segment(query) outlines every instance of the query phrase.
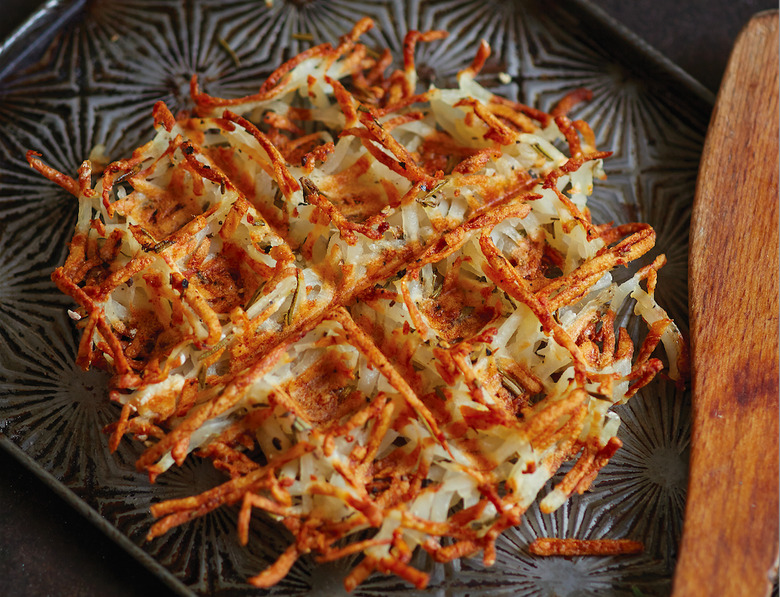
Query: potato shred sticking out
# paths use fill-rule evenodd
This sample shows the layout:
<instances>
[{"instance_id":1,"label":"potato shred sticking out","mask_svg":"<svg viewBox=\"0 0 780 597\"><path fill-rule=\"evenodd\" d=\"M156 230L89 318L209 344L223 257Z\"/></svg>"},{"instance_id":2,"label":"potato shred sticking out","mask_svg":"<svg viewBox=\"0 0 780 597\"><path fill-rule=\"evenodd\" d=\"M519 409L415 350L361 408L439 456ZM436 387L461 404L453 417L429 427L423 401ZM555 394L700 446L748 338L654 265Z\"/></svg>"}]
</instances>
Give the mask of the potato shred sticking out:
<instances>
[{"instance_id":1,"label":"potato shred sticking out","mask_svg":"<svg viewBox=\"0 0 780 597\"><path fill-rule=\"evenodd\" d=\"M363 556L344 582L352 590L373 571L396 574L420 588L428 576L408 563L419 546L440 563L481 552L487 565L495 560L495 539L520 518L563 462L575 464L540 502L543 512L555 511L574 492L583 493L622 443L615 437L620 420L609 408L630 398L664 367L653 351L662 342L671 378L678 378L685 358L679 331L653 298L660 257L625 282L614 283L611 272L650 251L655 237L650 225L594 225L585 202L608 154L597 150L588 124L568 119L566 111L589 94L578 89L549 114L493 95L474 80L491 51L484 42L470 67L460 73L457 88L417 90L414 45L442 38L445 32L409 32L404 43L403 67L387 76L392 56L370 52L357 40L373 23L365 18L335 46L316 45L279 67L254 95L233 99L209 96L192 81L193 112L174 116L162 102L153 109L157 135L129 158L112 163L97 177L86 160L75 178L52 170L30 151L29 164L79 198L79 214L66 263L52 274L57 286L80 305L73 315L82 331L77 363L112 371L111 398L122 405L120 418L110 428L112 450L126 434L146 443L137 466L154 478L193 455L211 460L230 480L198 496L155 504L150 539L221 506L239 505L239 537L246 543L252 512L263 510L290 530L295 539L275 563L248 581L262 588L279 582L301 554L312 553L322 562L357 553ZM638 350L615 317L630 304L648 326Z\"/></svg>"}]
</instances>

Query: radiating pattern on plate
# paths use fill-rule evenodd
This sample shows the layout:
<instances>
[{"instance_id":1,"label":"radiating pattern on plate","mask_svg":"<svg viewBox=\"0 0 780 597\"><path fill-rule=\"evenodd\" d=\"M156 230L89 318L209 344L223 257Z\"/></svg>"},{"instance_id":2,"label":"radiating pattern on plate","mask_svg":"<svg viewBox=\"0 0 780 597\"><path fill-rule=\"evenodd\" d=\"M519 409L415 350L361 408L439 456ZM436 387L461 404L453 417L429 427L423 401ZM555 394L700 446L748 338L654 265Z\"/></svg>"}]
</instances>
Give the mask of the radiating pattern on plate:
<instances>
[{"instance_id":1,"label":"radiating pattern on plate","mask_svg":"<svg viewBox=\"0 0 780 597\"><path fill-rule=\"evenodd\" d=\"M595 511L595 516L588 528L597 536L617 535L641 538L647 546L646 555L657 562L672 566L681 535L688 471L688 453L690 433L690 405L671 383L659 383L656 387L657 393L646 393L617 410L623 421L621 437L625 444L592 486L587 505L589 511ZM601 506L608 501L610 505L608 509Z\"/></svg>"},{"instance_id":2,"label":"radiating pattern on plate","mask_svg":"<svg viewBox=\"0 0 780 597\"><path fill-rule=\"evenodd\" d=\"M614 557L562 557L538 558L529 553L527 547L536 537L546 536L602 538L616 535L609 527L597 528L602 519L612 517L602 508L593 508L591 503L573 500L551 515L544 515L535 506L527 513L521 525L506 532L497 543L497 562L493 568L485 568L476 560L465 561L460 572L452 581L453 588L481 587L493 594L504 596L530 596L559 597L593 595L663 595L669 592L669 571L663 562L648 554Z\"/></svg>"},{"instance_id":3,"label":"radiating pattern on plate","mask_svg":"<svg viewBox=\"0 0 780 597\"><path fill-rule=\"evenodd\" d=\"M2 82L0 94L0 431L197 594L232 595L257 594L243 581L275 558L288 541L269 520L254 519L250 544L246 549L235 542L235 510L219 511L147 543L151 502L193 494L196 483L216 484L220 476L207 465L188 464L163 476L151 487L133 466L141 447L125 441L112 456L100 428L116 418L117 408L105 400L105 375L81 372L72 364L79 339L65 311L71 302L57 293L48 277L62 259L75 217L75 202L29 169L23 155L34 148L53 166L70 173L100 145L110 159L122 157L151 134L151 106L161 98L175 111L189 107L188 82L194 73L207 93L229 97L252 93L279 62L317 43L337 41L362 14L372 17L378 26L365 37L368 45L399 51L407 29L443 28L451 32L447 40L419 46L416 58L422 81L444 82L470 63L482 37L494 50L479 78L483 86L546 110L568 92L583 86L593 90L593 99L573 111L592 125L600 148L615 152L605 164L609 179L599 184L590 206L595 220L620 223L642 219L653 224L670 263L661 271L658 297L685 330L688 216L709 107L657 72L644 72L623 55L620 39L609 34L598 44L568 3L400 0L396 2L300 0L265 2L257 0L94 0L71 26L62 27L38 62ZM666 594L682 520L690 422L685 397L658 383L622 409L624 446L588 493L549 517L532 508L522 525L499 539L497 565L485 569L476 559L433 566L429 591L420 594L395 578L371 577L354 594L367 596L398 594L483 595ZM646 554L625 558L535 558L526 547L538 535L640 538L648 544ZM337 595L352 560L323 566L302 559L271 595Z\"/></svg>"}]
</instances>

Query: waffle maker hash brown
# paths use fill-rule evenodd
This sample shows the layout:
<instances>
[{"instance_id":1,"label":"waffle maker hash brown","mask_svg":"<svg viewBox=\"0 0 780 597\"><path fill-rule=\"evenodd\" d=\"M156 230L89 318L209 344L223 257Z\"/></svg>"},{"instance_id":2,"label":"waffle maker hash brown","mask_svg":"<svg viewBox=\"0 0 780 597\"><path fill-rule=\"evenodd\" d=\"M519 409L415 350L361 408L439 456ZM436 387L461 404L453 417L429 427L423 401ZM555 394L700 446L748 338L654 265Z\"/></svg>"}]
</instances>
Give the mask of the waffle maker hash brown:
<instances>
[{"instance_id":1,"label":"waffle maker hash brown","mask_svg":"<svg viewBox=\"0 0 780 597\"><path fill-rule=\"evenodd\" d=\"M488 566L495 558L495 538L519 520L564 461L575 463L541 500L542 511L552 512L575 492L583 493L620 445L613 405L625 402L665 367L653 352L663 344L670 378L680 378L686 353L678 329L653 298L661 256L618 283L610 272L647 254L656 235L647 224L593 224L586 203L608 153L596 150L590 126L566 116L572 106L590 96L582 89L569 95L549 114L493 95L474 80L491 52L484 41L471 66L459 74L458 88L418 90L414 45L442 38L443 32L408 33L400 69L390 71L391 54L370 52L358 39L373 23L364 18L336 45L316 45L279 67L254 95L233 99L213 97L190 85L195 110L174 116L162 102L154 106L155 137L128 157L98 171L86 160L75 178L53 170L31 150L29 164L79 198L79 213L67 260L53 275L54 283L80 305L70 314L82 330L77 363L112 371L110 398L123 406L110 430L113 450L126 434L146 443L137 465L152 479L191 457L206 458L229 476L224 483L197 496L155 504L150 538L221 506L240 505L238 536L246 543L251 514L259 509L289 529L295 539L275 563L248 580L259 587L278 583L301 554L312 553L322 562L362 553L345 584L351 590L375 570L395 574L422 588L428 576L408 563L418 547L443 562L481 552ZM637 348L616 318L629 308L646 322L647 331Z\"/></svg>"}]
</instances>

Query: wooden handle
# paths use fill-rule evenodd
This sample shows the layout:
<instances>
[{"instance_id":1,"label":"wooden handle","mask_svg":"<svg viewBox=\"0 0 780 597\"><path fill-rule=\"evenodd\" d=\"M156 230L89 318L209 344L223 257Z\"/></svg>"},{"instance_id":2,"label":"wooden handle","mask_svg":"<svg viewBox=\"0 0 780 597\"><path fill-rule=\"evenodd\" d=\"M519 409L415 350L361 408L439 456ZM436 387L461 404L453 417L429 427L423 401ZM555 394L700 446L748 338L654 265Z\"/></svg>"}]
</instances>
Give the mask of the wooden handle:
<instances>
[{"instance_id":1,"label":"wooden handle","mask_svg":"<svg viewBox=\"0 0 780 597\"><path fill-rule=\"evenodd\" d=\"M778 160L778 13L774 11L755 16L740 34L729 61L706 137L693 208L690 247L690 312L693 396L693 425L689 486L681 550L675 575L673 595L677 597L712 595L734 597L768 595L777 572L778 538Z\"/></svg>"}]
</instances>

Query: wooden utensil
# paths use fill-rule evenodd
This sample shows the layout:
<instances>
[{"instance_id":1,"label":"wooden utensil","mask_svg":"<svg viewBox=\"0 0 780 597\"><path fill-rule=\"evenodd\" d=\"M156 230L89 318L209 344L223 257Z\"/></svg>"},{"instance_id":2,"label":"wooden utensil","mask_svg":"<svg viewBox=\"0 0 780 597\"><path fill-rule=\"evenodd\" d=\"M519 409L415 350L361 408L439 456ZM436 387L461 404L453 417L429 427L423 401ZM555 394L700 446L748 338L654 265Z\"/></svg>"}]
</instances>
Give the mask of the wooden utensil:
<instances>
[{"instance_id":1,"label":"wooden utensil","mask_svg":"<svg viewBox=\"0 0 780 597\"><path fill-rule=\"evenodd\" d=\"M773 11L756 15L739 35L726 70L705 142L692 212L689 290L693 396L693 429L686 515L673 592L674 597L713 595L728 597L769 595L778 568L778 309L778 12Z\"/></svg>"}]
</instances>

